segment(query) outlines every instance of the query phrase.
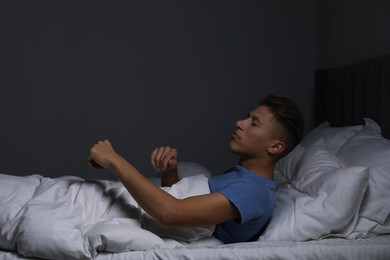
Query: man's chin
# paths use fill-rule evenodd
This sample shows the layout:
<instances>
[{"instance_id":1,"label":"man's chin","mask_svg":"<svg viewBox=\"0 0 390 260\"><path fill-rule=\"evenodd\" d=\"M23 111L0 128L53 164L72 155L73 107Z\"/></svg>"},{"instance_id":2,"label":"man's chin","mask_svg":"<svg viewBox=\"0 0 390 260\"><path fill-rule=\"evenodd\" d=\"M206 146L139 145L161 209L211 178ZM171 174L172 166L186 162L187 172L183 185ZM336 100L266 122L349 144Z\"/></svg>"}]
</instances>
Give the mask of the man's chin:
<instances>
[{"instance_id":1,"label":"man's chin","mask_svg":"<svg viewBox=\"0 0 390 260\"><path fill-rule=\"evenodd\" d=\"M237 154L240 152L238 152L239 150L237 146L234 142L234 140L231 140L228 145L228 149L232 152Z\"/></svg>"}]
</instances>

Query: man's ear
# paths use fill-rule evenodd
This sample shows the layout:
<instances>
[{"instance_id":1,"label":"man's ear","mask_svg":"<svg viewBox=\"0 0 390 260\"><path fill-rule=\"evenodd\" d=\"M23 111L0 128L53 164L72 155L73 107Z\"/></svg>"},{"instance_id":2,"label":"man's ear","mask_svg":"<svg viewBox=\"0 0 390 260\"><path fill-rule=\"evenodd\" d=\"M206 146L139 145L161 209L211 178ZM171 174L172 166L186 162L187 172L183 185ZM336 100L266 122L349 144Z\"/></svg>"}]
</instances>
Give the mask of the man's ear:
<instances>
[{"instance_id":1,"label":"man's ear","mask_svg":"<svg viewBox=\"0 0 390 260\"><path fill-rule=\"evenodd\" d=\"M273 144L268 147L268 149L267 149L270 154L277 155L283 153L285 149L285 143L281 141L277 140L273 143Z\"/></svg>"}]
</instances>

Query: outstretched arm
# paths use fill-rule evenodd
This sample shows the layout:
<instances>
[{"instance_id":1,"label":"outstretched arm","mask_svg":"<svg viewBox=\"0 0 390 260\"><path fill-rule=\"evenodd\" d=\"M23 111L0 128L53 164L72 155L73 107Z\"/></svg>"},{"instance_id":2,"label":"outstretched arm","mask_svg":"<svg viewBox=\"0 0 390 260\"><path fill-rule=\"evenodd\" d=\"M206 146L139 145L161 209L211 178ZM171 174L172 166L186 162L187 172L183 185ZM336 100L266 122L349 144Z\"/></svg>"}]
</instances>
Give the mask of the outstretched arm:
<instances>
[{"instance_id":1,"label":"outstretched arm","mask_svg":"<svg viewBox=\"0 0 390 260\"><path fill-rule=\"evenodd\" d=\"M164 226L205 226L219 224L239 217L239 212L232 203L223 195L219 193L214 193L186 198L187 199L177 199L161 189L149 181L136 169L115 151L108 140L101 141L91 148L88 158L90 164L96 168L104 168L112 170L122 182L126 188L143 209L155 219L159 223Z\"/></svg>"}]
</instances>

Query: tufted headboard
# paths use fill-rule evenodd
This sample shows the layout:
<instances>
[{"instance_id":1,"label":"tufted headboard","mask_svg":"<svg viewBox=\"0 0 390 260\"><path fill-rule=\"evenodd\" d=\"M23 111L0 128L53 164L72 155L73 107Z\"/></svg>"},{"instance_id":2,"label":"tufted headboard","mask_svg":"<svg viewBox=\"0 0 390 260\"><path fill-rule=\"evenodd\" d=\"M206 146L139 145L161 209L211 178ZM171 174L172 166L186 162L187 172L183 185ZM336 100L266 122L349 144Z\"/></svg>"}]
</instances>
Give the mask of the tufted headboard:
<instances>
[{"instance_id":1,"label":"tufted headboard","mask_svg":"<svg viewBox=\"0 0 390 260\"><path fill-rule=\"evenodd\" d=\"M327 69L318 69L315 74L316 96L316 123L319 124L327 120L333 126L342 126L359 124L363 124L363 118L368 117L374 119L381 127L382 133L386 138L390 138L390 55L376 58L354 64L347 65L339 68Z\"/></svg>"}]
</instances>

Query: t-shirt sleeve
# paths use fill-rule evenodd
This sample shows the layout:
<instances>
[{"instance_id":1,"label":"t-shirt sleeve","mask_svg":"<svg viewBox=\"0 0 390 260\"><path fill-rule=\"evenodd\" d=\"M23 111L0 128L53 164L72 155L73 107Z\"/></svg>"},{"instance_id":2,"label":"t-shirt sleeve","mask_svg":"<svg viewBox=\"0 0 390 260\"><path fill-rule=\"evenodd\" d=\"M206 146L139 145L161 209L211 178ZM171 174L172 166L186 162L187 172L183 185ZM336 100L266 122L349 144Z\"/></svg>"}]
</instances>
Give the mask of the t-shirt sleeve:
<instances>
[{"instance_id":1,"label":"t-shirt sleeve","mask_svg":"<svg viewBox=\"0 0 390 260\"><path fill-rule=\"evenodd\" d=\"M270 193L268 188L264 184L256 182L246 181L240 181L238 182L232 183L226 186L222 189L218 191L222 194L239 210L240 216L240 224L245 223L250 220L261 217L269 211L270 205Z\"/></svg>"}]
</instances>

